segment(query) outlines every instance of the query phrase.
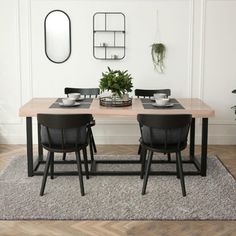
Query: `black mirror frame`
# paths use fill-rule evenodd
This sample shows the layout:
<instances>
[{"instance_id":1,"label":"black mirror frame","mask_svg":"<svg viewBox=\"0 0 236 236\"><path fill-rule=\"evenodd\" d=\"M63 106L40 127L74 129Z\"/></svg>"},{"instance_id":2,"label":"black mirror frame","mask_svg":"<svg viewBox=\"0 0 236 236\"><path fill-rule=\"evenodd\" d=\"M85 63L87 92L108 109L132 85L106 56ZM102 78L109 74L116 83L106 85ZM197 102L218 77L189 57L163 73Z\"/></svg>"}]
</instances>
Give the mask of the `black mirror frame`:
<instances>
[{"instance_id":1,"label":"black mirror frame","mask_svg":"<svg viewBox=\"0 0 236 236\"><path fill-rule=\"evenodd\" d=\"M48 59L52 62L58 64L64 63L65 62L70 58L71 54L71 47L72 49L71 42L71 21L69 15L65 12L61 10L57 9L55 10L53 10L49 12L46 16L44 20L44 39L45 53ZM47 52L47 48L46 33L46 23L47 17L52 13L57 11L58 12L60 12L64 13L67 17L69 21L69 54L65 60L58 62L53 60L48 56Z\"/></svg>"}]
</instances>

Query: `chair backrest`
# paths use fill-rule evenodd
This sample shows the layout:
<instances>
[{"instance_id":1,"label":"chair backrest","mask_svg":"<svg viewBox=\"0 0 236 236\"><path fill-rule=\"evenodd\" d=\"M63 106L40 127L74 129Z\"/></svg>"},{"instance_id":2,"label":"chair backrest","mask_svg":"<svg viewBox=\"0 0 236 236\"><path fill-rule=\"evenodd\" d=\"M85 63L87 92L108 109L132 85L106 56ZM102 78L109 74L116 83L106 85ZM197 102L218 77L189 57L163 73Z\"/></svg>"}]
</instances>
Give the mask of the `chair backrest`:
<instances>
[{"instance_id":1,"label":"chair backrest","mask_svg":"<svg viewBox=\"0 0 236 236\"><path fill-rule=\"evenodd\" d=\"M89 123L93 120L92 114L38 114L37 116L38 122L40 126L41 141L43 146L48 149L52 149L63 150L67 149L76 148L80 145L86 145L88 140L87 127Z\"/></svg>"},{"instance_id":2,"label":"chair backrest","mask_svg":"<svg viewBox=\"0 0 236 236\"><path fill-rule=\"evenodd\" d=\"M64 89L64 93L68 96L69 93L79 93L86 98L87 97L97 97L100 93L100 89L98 88L75 88L67 87Z\"/></svg>"},{"instance_id":3,"label":"chair backrest","mask_svg":"<svg viewBox=\"0 0 236 236\"><path fill-rule=\"evenodd\" d=\"M135 96L140 97L153 97L153 94L158 93L164 93L168 95L169 97L171 94L171 90L169 89L157 89L153 90L147 89L135 89Z\"/></svg>"},{"instance_id":4,"label":"chair backrest","mask_svg":"<svg viewBox=\"0 0 236 236\"><path fill-rule=\"evenodd\" d=\"M168 149L174 147L177 151L181 147L185 147L187 144L187 140L190 124L191 126L192 115L188 114L164 115L138 114L137 119L139 123L140 127L141 135L143 143L151 147L160 147L160 149L168 151Z\"/></svg>"}]
</instances>

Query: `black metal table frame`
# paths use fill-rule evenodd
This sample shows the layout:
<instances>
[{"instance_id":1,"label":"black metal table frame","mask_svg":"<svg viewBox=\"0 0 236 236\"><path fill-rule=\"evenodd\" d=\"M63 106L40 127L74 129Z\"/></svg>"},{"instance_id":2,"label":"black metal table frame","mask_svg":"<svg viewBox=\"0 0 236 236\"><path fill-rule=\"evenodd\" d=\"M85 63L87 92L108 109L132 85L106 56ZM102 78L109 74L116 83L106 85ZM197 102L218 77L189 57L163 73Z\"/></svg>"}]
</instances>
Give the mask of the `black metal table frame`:
<instances>
[{"instance_id":1,"label":"black metal table frame","mask_svg":"<svg viewBox=\"0 0 236 236\"><path fill-rule=\"evenodd\" d=\"M207 170L207 157L208 135L208 118L202 118L202 136L200 164L195 157L195 117L192 120L190 131L190 141L189 156L189 160L184 160L183 163L187 163L192 164L196 167L196 171L184 171L184 175L197 175L206 176ZM27 158L28 176L31 177L35 175L43 175L43 171L39 171L38 169L40 165L46 163L43 159L43 151L42 146L38 145L38 156L36 161L34 163L33 156L33 150L32 127L32 117L26 117L26 123L27 145ZM129 160L95 160L91 165L90 171L90 175L140 175L140 171L97 171L96 168L98 164L137 164L141 165L140 160ZM152 175L176 175L176 171L153 171L149 173ZM58 172L53 173L56 175L78 175L78 172L74 171ZM76 163L76 161L68 160L64 161L63 160L59 161L55 161L55 164L69 164ZM172 163L176 162L172 160L170 161L160 160L153 160L153 163L159 163L163 164ZM40 144L40 130L38 126L38 140L39 144Z\"/></svg>"}]
</instances>

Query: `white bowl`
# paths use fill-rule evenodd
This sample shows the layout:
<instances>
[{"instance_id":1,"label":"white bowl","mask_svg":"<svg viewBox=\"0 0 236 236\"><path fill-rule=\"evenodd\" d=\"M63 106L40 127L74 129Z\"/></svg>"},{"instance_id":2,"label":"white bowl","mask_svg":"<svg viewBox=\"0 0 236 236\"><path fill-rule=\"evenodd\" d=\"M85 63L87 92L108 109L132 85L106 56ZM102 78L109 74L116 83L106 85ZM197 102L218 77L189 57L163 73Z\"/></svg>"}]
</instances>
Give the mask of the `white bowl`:
<instances>
[{"instance_id":1,"label":"white bowl","mask_svg":"<svg viewBox=\"0 0 236 236\"><path fill-rule=\"evenodd\" d=\"M168 98L166 97L168 97L167 94L163 93L155 93L154 95L153 93L154 99Z\"/></svg>"},{"instance_id":2,"label":"white bowl","mask_svg":"<svg viewBox=\"0 0 236 236\"><path fill-rule=\"evenodd\" d=\"M72 105L76 104L75 103L75 98L63 98L62 100L63 104L67 106Z\"/></svg>"},{"instance_id":3,"label":"white bowl","mask_svg":"<svg viewBox=\"0 0 236 236\"><path fill-rule=\"evenodd\" d=\"M69 98L73 98L78 99L80 98L80 93L69 93L68 96Z\"/></svg>"},{"instance_id":4,"label":"white bowl","mask_svg":"<svg viewBox=\"0 0 236 236\"><path fill-rule=\"evenodd\" d=\"M157 105L162 106L167 105L169 101L169 98L162 98L160 99L155 99Z\"/></svg>"}]
</instances>

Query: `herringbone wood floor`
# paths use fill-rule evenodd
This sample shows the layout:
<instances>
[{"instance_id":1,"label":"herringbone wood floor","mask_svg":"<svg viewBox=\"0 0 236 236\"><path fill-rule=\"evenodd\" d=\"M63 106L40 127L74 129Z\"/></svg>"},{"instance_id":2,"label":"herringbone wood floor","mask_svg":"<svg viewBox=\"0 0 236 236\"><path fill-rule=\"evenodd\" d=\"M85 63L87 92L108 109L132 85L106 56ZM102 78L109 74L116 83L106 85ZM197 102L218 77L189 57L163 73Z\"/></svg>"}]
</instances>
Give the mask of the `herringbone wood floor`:
<instances>
[{"instance_id":1,"label":"herringbone wood floor","mask_svg":"<svg viewBox=\"0 0 236 236\"><path fill-rule=\"evenodd\" d=\"M123 236L127 235L154 236L223 236L236 236L236 221L0 221L0 236L10 236L14 235L21 236L59 236L57 235L68 236L74 235L83 236ZM209 155L217 155L236 178L236 146L225 146L209 146ZM11 156L26 154L25 145L0 145L0 169L4 167ZM98 154L135 154L137 151L137 145L100 145L98 148ZM199 153L199 148L197 148L197 152Z\"/></svg>"}]
</instances>

